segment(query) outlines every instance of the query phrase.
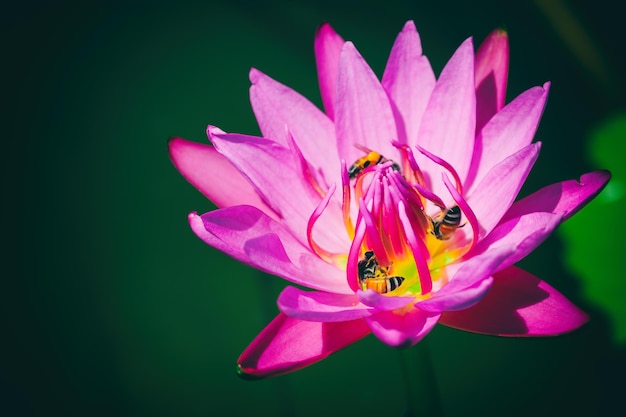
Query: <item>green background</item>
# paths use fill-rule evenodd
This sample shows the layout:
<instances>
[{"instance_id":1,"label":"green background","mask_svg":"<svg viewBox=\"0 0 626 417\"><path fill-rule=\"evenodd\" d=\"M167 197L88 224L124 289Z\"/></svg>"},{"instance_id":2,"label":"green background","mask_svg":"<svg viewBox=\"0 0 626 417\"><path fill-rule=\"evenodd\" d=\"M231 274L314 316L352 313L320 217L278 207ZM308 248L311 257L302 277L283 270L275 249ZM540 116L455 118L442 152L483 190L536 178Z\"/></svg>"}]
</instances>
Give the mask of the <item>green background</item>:
<instances>
[{"instance_id":1,"label":"green background","mask_svg":"<svg viewBox=\"0 0 626 417\"><path fill-rule=\"evenodd\" d=\"M3 265L0 314L3 323L0 377L0 415L15 416L336 416L402 416L405 400L398 355L371 336L315 365L288 376L251 383L235 375L235 361L242 350L276 313L275 298L286 283L238 264L202 243L187 226L186 213L214 209L174 168L167 156L166 138L176 135L203 143L209 122L227 131L259 134L248 100L248 69L253 66L300 92L319 105L312 39L318 23L328 21L344 38L352 41L380 76L392 44L406 20L414 19L436 74L463 40L473 35L477 46L492 29L504 26L510 34L511 54L508 100L532 86L551 80L550 98L536 139L543 140L542 153L521 194L599 168L617 169L624 160L624 127L604 147L610 161L589 151L596 131L624 112L624 42L622 18L609 1L515 2L515 7L502 1L362 1L348 1L130 2L30 2L4 9L0 21L2 54L3 196ZM614 177L616 198L598 199L593 212L570 233L558 232L520 265L546 280L591 314L591 321L581 329L564 337L527 340L480 336L437 326L428 338L445 416L602 416L615 407L623 408L625 363L624 330L624 273L606 266L605 255L623 272L621 178ZM592 243L595 252L576 251L576 242Z\"/></svg>"}]
</instances>

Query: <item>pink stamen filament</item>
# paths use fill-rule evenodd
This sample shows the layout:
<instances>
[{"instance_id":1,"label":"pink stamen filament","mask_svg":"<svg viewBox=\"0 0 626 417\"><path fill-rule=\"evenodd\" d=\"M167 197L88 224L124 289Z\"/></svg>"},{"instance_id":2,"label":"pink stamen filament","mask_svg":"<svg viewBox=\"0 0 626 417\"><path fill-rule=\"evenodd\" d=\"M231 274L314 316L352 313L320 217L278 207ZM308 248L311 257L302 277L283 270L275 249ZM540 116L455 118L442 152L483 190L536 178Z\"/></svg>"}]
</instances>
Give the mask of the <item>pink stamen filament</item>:
<instances>
[{"instance_id":1,"label":"pink stamen filament","mask_svg":"<svg viewBox=\"0 0 626 417\"><path fill-rule=\"evenodd\" d=\"M449 163L417 145L417 149L424 155L430 159L435 163L441 166L448 171L452 175L455 180L457 190L459 194L463 194L461 181L456 171Z\"/></svg>"},{"instance_id":2,"label":"pink stamen filament","mask_svg":"<svg viewBox=\"0 0 626 417\"><path fill-rule=\"evenodd\" d=\"M315 224L328 206L333 195L336 189L336 185L332 184L327 193L318 205L310 217L307 223L307 240L312 250L323 259L329 262L337 263L337 260L342 258L342 255L330 252L324 249L315 242L313 235L313 229Z\"/></svg>"},{"instance_id":3,"label":"pink stamen filament","mask_svg":"<svg viewBox=\"0 0 626 417\"><path fill-rule=\"evenodd\" d=\"M384 265L389 263L387 252L382 241L378 230L369 210L365 205L364 201L361 199L359 202L359 208L360 220L366 224L366 233L365 235L367 247L374 251L380 263Z\"/></svg>"},{"instance_id":4,"label":"pink stamen filament","mask_svg":"<svg viewBox=\"0 0 626 417\"><path fill-rule=\"evenodd\" d=\"M351 197L350 180L349 178L345 160L341 160L341 164L342 196L342 212L344 224L349 237L353 240L355 231L354 226L351 219Z\"/></svg>"},{"instance_id":5,"label":"pink stamen filament","mask_svg":"<svg viewBox=\"0 0 626 417\"><path fill-rule=\"evenodd\" d=\"M392 189L402 197L396 197L396 202L401 199L407 202L412 212L417 213L412 220L418 223L424 231L429 227L429 224L424 214L423 215L424 208L422 204L421 197L412 186L409 186L400 175L390 177L396 187ZM425 235L422 232L420 236Z\"/></svg>"},{"instance_id":6,"label":"pink stamen filament","mask_svg":"<svg viewBox=\"0 0 626 417\"><path fill-rule=\"evenodd\" d=\"M442 179L446 187L454 200L464 214L470 224L472 231L472 238L468 248L464 253L469 252L474 246L478 238L479 234L479 226L478 221L475 215L466 201L458 191L454 187L449 179L445 173L442 173Z\"/></svg>"},{"instance_id":7,"label":"pink stamen filament","mask_svg":"<svg viewBox=\"0 0 626 417\"><path fill-rule=\"evenodd\" d=\"M384 178L384 187L388 191L384 193L383 208L384 215L382 219L383 233L388 237L390 244L392 253L395 253L394 257L404 257L405 251L405 247L401 230L401 225L395 213L395 209L391 193L391 182L388 176Z\"/></svg>"},{"instance_id":8,"label":"pink stamen filament","mask_svg":"<svg viewBox=\"0 0 626 417\"><path fill-rule=\"evenodd\" d=\"M356 291L361 289L358 276L358 262L362 254L361 248L365 237L366 227L365 222L361 220L361 216L357 219L355 235L349 251L347 265L346 264L347 272L347 277L348 283L352 290Z\"/></svg>"},{"instance_id":9,"label":"pink stamen filament","mask_svg":"<svg viewBox=\"0 0 626 417\"><path fill-rule=\"evenodd\" d=\"M285 127L286 131L286 135L289 146L295 155L298 159L300 166L302 175L316 192L321 196L324 196L324 190L319 184L314 176L311 171L308 163L302 154L301 151L295 142L291 133L287 127Z\"/></svg>"},{"instance_id":10,"label":"pink stamen filament","mask_svg":"<svg viewBox=\"0 0 626 417\"><path fill-rule=\"evenodd\" d=\"M430 255L427 248L422 239L418 238L414 232L411 222L406 212L406 207L403 201L401 199L398 203L398 216L404 228L405 237L413 253L413 257L416 264L421 293L423 295L427 294L432 291L432 281L427 260L428 260Z\"/></svg>"},{"instance_id":11,"label":"pink stamen filament","mask_svg":"<svg viewBox=\"0 0 626 417\"><path fill-rule=\"evenodd\" d=\"M425 184L425 180L423 174L416 161L413 153L410 147L405 144L401 144L397 142L393 142L392 145L399 149L402 153L403 151L404 160L408 161L408 165L412 172L413 177L418 184Z\"/></svg>"}]
</instances>

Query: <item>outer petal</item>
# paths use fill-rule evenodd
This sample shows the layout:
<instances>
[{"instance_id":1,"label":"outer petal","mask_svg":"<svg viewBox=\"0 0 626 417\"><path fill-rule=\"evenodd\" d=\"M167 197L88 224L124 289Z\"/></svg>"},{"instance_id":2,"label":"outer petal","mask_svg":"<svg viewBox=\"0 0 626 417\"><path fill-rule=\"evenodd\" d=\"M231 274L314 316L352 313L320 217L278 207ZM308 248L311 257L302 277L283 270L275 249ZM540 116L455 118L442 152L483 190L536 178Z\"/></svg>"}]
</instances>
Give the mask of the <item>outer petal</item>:
<instances>
[{"instance_id":1,"label":"outer petal","mask_svg":"<svg viewBox=\"0 0 626 417\"><path fill-rule=\"evenodd\" d=\"M324 291L346 294L354 293L347 284L345 272L323 261L304 246L279 223L270 218L256 208L249 206L236 206L210 212L199 216L195 213L189 214L189 224L198 237L208 244L240 261L272 274L279 276L297 284Z\"/></svg>"},{"instance_id":2,"label":"outer petal","mask_svg":"<svg viewBox=\"0 0 626 417\"><path fill-rule=\"evenodd\" d=\"M540 148L540 141L526 147L511 156L492 168L489 172L467 197L467 202L480 222L481 236L487 235L500 220L513 202L538 156Z\"/></svg>"},{"instance_id":3,"label":"outer petal","mask_svg":"<svg viewBox=\"0 0 626 417\"><path fill-rule=\"evenodd\" d=\"M414 345L427 335L440 318L440 314L422 311L416 308L406 312L383 312L372 316L365 319L375 336L388 345L395 347L406 347Z\"/></svg>"},{"instance_id":4,"label":"outer petal","mask_svg":"<svg viewBox=\"0 0 626 417\"><path fill-rule=\"evenodd\" d=\"M337 86L339 59L343 45L345 42L342 37L338 35L328 23L323 23L318 28L316 32L314 46L319 83L322 100L326 113L330 119L334 119L334 105Z\"/></svg>"},{"instance_id":5,"label":"outer petal","mask_svg":"<svg viewBox=\"0 0 626 417\"><path fill-rule=\"evenodd\" d=\"M250 181L256 188L259 194L281 217L282 222L303 242L307 241L306 233L308 220L322 198L302 174L294 151L268 139L244 135L216 132L209 126L209 134L218 151L228 158ZM343 224L341 212L338 206L330 205L328 209L337 211L320 217L320 226L314 229L315 240L331 252L339 252L350 246Z\"/></svg>"},{"instance_id":6,"label":"outer petal","mask_svg":"<svg viewBox=\"0 0 626 417\"><path fill-rule=\"evenodd\" d=\"M216 151L212 146L188 141L181 138L172 138L168 143L170 157L175 166L184 177L195 187L218 207L226 207L245 204L255 206L271 217L277 218L276 213L263 202L253 187L228 160Z\"/></svg>"},{"instance_id":7,"label":"outer petal","mask_svg":"<svg viewBox=\"0 0 626 417\"><path fill-rule=\"evenodd\" d=\"M496 29L490 33L477 50L475 61L476 95L477 102L476 125L477 133L485 125L488 120L504 106L506 95L509 61L509 45L507 32L501 29Z\"/></svg>"},{"instance_id":8,"label":"outer petal","mask_svg":"<svg viewBox=\"0 0 626 417\"><path fill-rule=\"evenodd\" d=\"M293 287L286 287L279 296L277 302L281 312L292 318L309 321L328 322L340 322L359 319L372 314L376 311L374 308L361 304L355 294L339 294L324 292L306 291Z\"/></svg>"},{"instance_id":9,"label":"outer petal","mask_svg":"<svg viewBox=\"0 0 626 417\"><path fill-rule=\"evenodd\" d=\"M376 76L351 42L346 42L343 47L339 64L337 94L335 106L335 124L340 158L345 159L349 165L364 153L354 146L358 144L379 152L391 159L399 159L399 151L391 145L391 140L397 140L397 132L393 115L387 94L382 87Z\"/></svg>"},{"instance_id":10,"label":"outer petal","mask_svg":"<svg viewBox=\"0 0 626 417\"><path fill-rule=\"evenodd\" d=\"M390 98L398 129L398 141L413 147L416 143L421 119L436 81L434 73L428 60L422 53L421 42L413 21L408 21L398 36L391 51L382 79L382 84Z\"/></svg>"},{"instance_id":11,"label":"outer petal","mask_svg":"<svg viewBox=\"0 0 626 417\"><path fill-rule=\"evenodd\" d=\"M465 41L457 50L443 69L432 93L421 123L418 138L418 145L440 158L446 161L455 168L462 182L464 182L469 170L474 145L475 133L475 102L474 53L471 37ZM428 175L432 184L432 190L438 195L448 195L445 187L441 181L441 168L429 159L421 155L416 155L420 165Z\"/></svg>"},{"instance_id":12,"label":"outer petal","mask_svg":"<svg viewBox=\"0 0 626 417\"><path fill-rule=\"evenodd\" d=\"M502 246L478 256L471 258L460 267L449 282L440 290L433 294L431 298L417 303L416 307L422 310L437 313L444 311L464 309L478 302L490 288L492 281L491 275L502 262L515 250L513 244L508 247Z\"/></svg>"},{"instance_id":13,"label":"outer petal","mask_svg":"<svg viewBox=\"0 0 626 417\"><path fill-rule=\"evenodd\" d=\"M357 341L371 332L363 319L345 322L327 323L304 321L290 318L281 313L260 333L244 351L238 360L238 372L242 377L255 379L283 374L303 368L323 359Z\"/></svg>"},{"instance_id":14,"label":"outer petal","mask_svg":"<svg viewBox=\"0 0 626 417\"><path fill-rule=\"evenodd\" d=\"M503 221L522 216L526 213L537 212L547 212L558 213L562 215L564 220L572 216L603 190L612 175L607 171L594 171L582 175L579 181L571 180L561 182L549 185L534 193L516 202L504 216Z\"/></svg>"},{"instance_id":15,"label":"outer petal","mask_svg":"<svg viewBox=\"0 0 626 417\"><path fill-rule=\"evenodd\" d=\"M369 289L364 291L359 289L356 294L361 303L374 308L379 311L389 311L405 307L412 302L416 298L413 296L392 296L380 294L373 290Z\"/></svg>"},{"instance_id":16,"label":"outer petal","mask_svg":"<svg viewBox=\"0 0 626 417\"><path fill-rule=\"evenodd\" d=\"M469 184L464 184L469 194L473 184L478 184L491 168L508 157L531 143L538 126L546 103L549 87L549 82L542 87L534 87L521 94L494 116L485 126L477 136L470 174L468 178Z\"/></svg>"},{"instance_id":17,"label":"outer petal","mask_svg":"<svg viewBox=\"0 0 626 417\"><path fill-rule=\"evenodd\" d=\"M339 182L340 163L335 147L336 143L334 125L328 117L307 99L288 87L274 80L256 69L251 69L249 76L252 83L250 90L250 98L253 110L264 137L277 141L284 145L288 145L285 136L287 127L305 158L314 168L313 173L318 174L317 170L321 170L323 177L323 181L317 178L319 183Z\"/></svg>"},{"instance_id":18,"label":"outer petal","mask_svg":"<svg viewBox=\"0 0 626 417\"><path fill-rule=\"evenodd\" d=\"M562 216L559 214L539 212L525 214L520 217L511 219L501 223L493 229L489 235L488 235L477 244L470 255L475 256L479 256L483 253L488 253L500 247L508 247L513 246L517 249L498 266L497 271L507 268L522 259L530 253L546 239L562 221Z\"/></svg>"},{"instance_id":19,"label":"outer petal","mask_svg":"<svg viewBox=\"0 0 626 417\"><path fill-rule=\"evenodd\" d=\"M461 330L485 334L503 336L548 336L557 335L575 330L588 320L588 316L574 305L561 294L546 283L529 273L516 267L510 267L495 275L494 283L491 289L481 302L466 310L455 312L445 312L441 319L441 323Z\"/></svg>"}]
</instances>

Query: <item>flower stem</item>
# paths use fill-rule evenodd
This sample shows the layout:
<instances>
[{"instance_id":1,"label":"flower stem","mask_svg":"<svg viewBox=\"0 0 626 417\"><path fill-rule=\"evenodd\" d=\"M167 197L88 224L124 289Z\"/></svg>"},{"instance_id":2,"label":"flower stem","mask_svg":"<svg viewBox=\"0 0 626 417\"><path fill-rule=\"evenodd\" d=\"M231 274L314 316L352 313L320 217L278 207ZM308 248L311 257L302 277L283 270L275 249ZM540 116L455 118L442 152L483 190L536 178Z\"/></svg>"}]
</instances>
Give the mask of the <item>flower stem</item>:
<instances>
[{"instance_id":1,"label":"flower stem","mask_svg":"<svg viewBox=\"0 0 626 417\"><path fill-rule=\"evenodd\" d=\"M409 349L403 349L399 351L400 356L402 377L404 382L406 394L406 406L404 416L407 417L423 416L432 417L443 417L443 411L441 406L440 395L432 362L429 345L427 340L423 340L414 347Z\"/></svg>"}]
</instances>

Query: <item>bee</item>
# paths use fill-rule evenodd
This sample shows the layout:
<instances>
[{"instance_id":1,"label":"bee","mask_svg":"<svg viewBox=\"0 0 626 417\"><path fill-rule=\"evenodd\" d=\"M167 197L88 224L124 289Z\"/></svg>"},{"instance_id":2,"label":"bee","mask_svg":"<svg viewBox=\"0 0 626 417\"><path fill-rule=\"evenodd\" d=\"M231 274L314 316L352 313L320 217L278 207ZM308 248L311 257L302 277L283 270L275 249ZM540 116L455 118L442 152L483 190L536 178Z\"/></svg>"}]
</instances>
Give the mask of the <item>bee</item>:
<instances>
[{"instance_id":1,"label":"bee","mask_svg":"<svg viewBox=\"0 0 626 417\"><path fill-rule=\"evenodd\" d=\"M352 179L356 178L364 169L368 167L390 161L380 153L373 151L369 151L366 155L358 159L349 167L348 172L349 178ZM392 161L392 168L399 172L401 171L400 167L397 163Z\"/></svg>"},{"instance_id":2,"label":"bee","mask_svg":"<svg viewBox=\"0 0 626 417\"><path fill-rule=\"evenodd\" d=\"M388 268L386 267L382 267L376 258L373 251L366 251L363 259L359 260L358 265L357 264L359 282L363 290L371 289L381 294L384 294L392 291L398 288L406 278L399 276L387 276Z\"/></svg>"},{"instance_id":3,"label":"bee","mask_svg":"<svg viewBox=\"0 0 626 417\"><path fill-rule=\"evenodd\" d=\"M406 278L399 276L384 276L386 277L374 278L367 278L361 283L363 290L371 289L381 294L385 294L394 290L398 288L403 282Z\"/></svg>"},{"instance_id":4,"label":"bee","mask_svg":"<svg viewBox=\"0 0 626 417\"><path fill-rule=\"evenodd\" d=\"M431 232L438 240L447 240L451 238L453 234L459 227L464 227L460 225L461 219L461 211L458 205L456 205L448 209L442 211L439 215L434 218L431 218L431 222L432 228Z\"/></svg>"},{"instance_id":5,"label":"bee","mask_svg":"<svg viewBox=\"0 0 626 417\"><path fill-rule=\"evenodd\" d=\"M359 260L357 265L358 271L359 280L363 280L369 278L374 278L381 271L380 266L375 256L373 251L366 251L363 259Z\"/></svg>"}]
</instances>

